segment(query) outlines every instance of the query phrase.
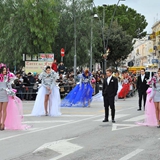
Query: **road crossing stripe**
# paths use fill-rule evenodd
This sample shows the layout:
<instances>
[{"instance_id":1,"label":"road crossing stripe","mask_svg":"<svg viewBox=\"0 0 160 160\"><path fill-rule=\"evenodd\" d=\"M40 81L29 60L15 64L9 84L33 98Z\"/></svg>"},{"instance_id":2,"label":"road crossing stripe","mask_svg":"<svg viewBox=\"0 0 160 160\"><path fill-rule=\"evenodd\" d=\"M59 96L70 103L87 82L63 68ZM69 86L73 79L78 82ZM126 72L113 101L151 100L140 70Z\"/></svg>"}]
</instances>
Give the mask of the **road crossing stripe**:
<instances>
[{"instance_id":1,"label":"road crossing stripe","mask_svg":"<svg viewBox=\"0 0 160 160\"><path fill-rule=\"evenodd\" d=\"M118 119L124 117L129 116L129 114L117 114L115 117L115 119ZM99 120L93 120L96 121L102 121L102 119L97 119Z\"/></svg>"},{"instance_id":2,"label":"road crossing stripe","mask_svg":"<svg viewBox=\"0 0 160 160\"><path fill-rule=\"evenodd\" d=\"M118 160L128 160L141 152L145 150L143 149L136 149L136 150L123 157L120 159Z\"/></svg>"},{"instance_id":3,"label":"road crossing stripe","mask_svg":"<svg viewBox=\"0 0 160 160\"><path fill-rule=\"evenodd\" d=\"M124 121L136 122L142 120L144 120L145 116L146 115L139 115L141 116L137 116L126 120Z\"/></svg>"}]
</instances>

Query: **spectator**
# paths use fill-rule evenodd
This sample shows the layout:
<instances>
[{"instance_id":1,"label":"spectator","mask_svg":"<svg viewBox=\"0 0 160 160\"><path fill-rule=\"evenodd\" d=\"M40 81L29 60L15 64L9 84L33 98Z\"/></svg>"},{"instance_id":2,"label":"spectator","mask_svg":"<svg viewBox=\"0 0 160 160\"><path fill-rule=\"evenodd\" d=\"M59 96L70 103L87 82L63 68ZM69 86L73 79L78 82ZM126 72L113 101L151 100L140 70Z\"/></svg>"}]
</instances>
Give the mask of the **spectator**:
<instances>
[{"instance_id":1,"label":"spectator","mask_svg":"<svg viewBox=\"0 0 160 160\"><path fill-rule=\"evenodd\" d=\"M64 85L65 83L63 77L62 73L61 75L60 73L59 79L57 81L59 84L60 89L60 93L61 95L65 93L65 89Z\"/></svg>"},{"instance_id":2,"label":"spectator","mask_svg":"<svg viewBox=\"0 0 160 160\"><path fill-rule=\"evenodd\" d=\"M64 74L65 68L64 64L62 63L64 62L61 62L58 68L59 74L60 76L60 74Z\"/></svg>"},{"instance_id":3,"label":"spectator","mask_svg":"<svg viewBox=\"0 0 160 160\"><path fill-rule=\"evenodd\" d=\"M70 74L68 79L68 83L70 87L70 92L75 85L75 82L74 77Z\"/></svg>"},{"instance_id":4,"label":"spectator","mask_svg":"<svg viewBox=\"0 0 160 160\"><path fill-rule=\"evenodd\" d=\"M54 70L56 73L58 71L57 62L56 58L53 62L51 67L53 71Z\"/></svg>"},{"instance_id":5,"label":"spectator","mask_svg":"<svg viewBox=\"0 0 160 160\"><path fill-rule=\"evenodd\" d=\"M33 87L36 81L32 74L30 73L32 72L29 72L27 77L30 84L30 86L28 88L28 92L27 93L29 94L26 95L26 99L30 100L34 98L32 97L33 95Z\"/></svg>"},{"instance_id":6,"label":"spectator","mask_svg":"<svg viewBox=\"0 0 160 160\"><path fill-rule=\"evenodd\" d=\"M15 80L14 83L15 83L15 87L17 90L17 97L18 97L22 100L24 100L25 86L23 83L24 80L22 76L19 74Z\"/></svg>"}]
</instances>

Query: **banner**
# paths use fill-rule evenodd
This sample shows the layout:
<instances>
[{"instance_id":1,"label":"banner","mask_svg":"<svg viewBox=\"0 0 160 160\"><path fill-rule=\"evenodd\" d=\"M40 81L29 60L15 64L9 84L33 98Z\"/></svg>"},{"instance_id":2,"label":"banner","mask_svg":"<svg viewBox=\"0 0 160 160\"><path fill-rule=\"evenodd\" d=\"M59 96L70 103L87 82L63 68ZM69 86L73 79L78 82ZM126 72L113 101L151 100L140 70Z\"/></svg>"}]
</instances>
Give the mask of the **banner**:
<instances>
[{"instance_id":1,"label":"banner","mask_svg":"<svg viewBox=\"0 0 160 160\"><path fill-rule=\"evenodd\" d=\"M42 53L39 53L38 56L38 61L42 61L53 62L54 58L54 54L50 53L44 53L46 54Z\"/></svg>"},{"instance_id":2,"label":"banner","mask_svg":"<svg viewBox=\"0 0 160 160\"><path fill-rule=\"evenodd\" d=\"M45 66L51 66L52 64L52 62L45 62L31 61L25 61L25 73L28 74L28 72L32 72L32 73L36 72L37 73L41 73L43 70Z\"/></svg>"}]
</instances>

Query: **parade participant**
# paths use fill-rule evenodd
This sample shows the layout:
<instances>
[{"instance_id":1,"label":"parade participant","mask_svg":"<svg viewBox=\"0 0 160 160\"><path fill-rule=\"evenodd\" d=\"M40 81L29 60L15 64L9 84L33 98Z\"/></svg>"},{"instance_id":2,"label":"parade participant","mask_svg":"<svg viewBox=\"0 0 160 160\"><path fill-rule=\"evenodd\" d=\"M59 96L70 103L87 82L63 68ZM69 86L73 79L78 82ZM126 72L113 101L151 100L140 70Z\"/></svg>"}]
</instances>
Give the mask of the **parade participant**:
<instances>
[{"instance_id":1,"label":"parade participant","mask_svg":"<svg viewBox=\"0 0 160 160\"><path fill-rule=\"evenodd\" d=\"M124 98L125 101L126 97L130 90L130 78L127 72L124 72L123 75L122 84L122 88L118 94L118 98L122 98L120 99Z\"/></svg>"},{"instance_id":2,"label":"parade participant","mask_svg":"<svg viewBox=\"0 0 160 160\"><path fill-rule=\"evenodd\" d=\"M7 70L7 69L6 65L1 63L0 66L0 130L4 130L5 128L5 122L7 114L7 110L8 98L8 94L12 95L13 96L14 96L14 92L12 92L12 90L10 80L10 74Z\"/></svg>"},{"instance_id":3,"label":"parade participant","mask_svg":"<svg viewBox=\"0 0 160 160\"><path fill-rule=\"evenodd\" d=\"M103 82L103 86L102 93L104 100L105 116L104 120L103 121L103 122L107 122L109 121L108 117L109 119L109 105L111 109L112 121L114 124L115 122L115 96L117 95L118 87L118 81L116 77L112 76L112 71L111 69L107 69L106 72L106 74L107 78L104 78Z\"/></svg>"},{"instance_id":4,"label":"parade participant","mask_svg":"<svg viewBox=\"0 0 160 160\"><path fill-rule=\"evenodd\" d=\"M155 126L157 125L157 121L155 112L155 108L153 100L150 101L151 91L152 93L152 88L148 88L146 92L147 92L147 95L145 107L145 118L144 122L139 123L141 122L136 123L140 125L151 126Z\"/></svg>"},{"instance_id":5,"label":"parade participant","mask_svg":"<svg viewBox=\"0 0 160 160\"><path fill-rule=\"evenodd\" d=\"M8 70L5 64L0 64L0 130L11 129L11 130L18 129L22 129L26 128L26 125L22 125L22 119L23 115L22 108L22 104L21 100L17 97L15 95L15 90L12 89L12 86L11 86L15 78L15 75Z\"/></svg>"},{"instance_id":6,"label":"parade participant","mask_svg":"<svg viewBox=\"0 0 160 160\"><path fill-rule=\"evenodd\" d=\"M91 74L87 68L82 75L80 77L80 83L76 85L64 99L65 100L62 100L61 106L64 107L89 107L91 102L92 98L93 89L91 85L91 81L92 77Z\"/></svg>"},{"instance_id":7,"label":"parade participant","mask_svg":"<svg viewBox=\"0 0 160 160\"><path fill-rule=\"evenodd\" d=\"M138 77L137 81L137 85L136 85L138 90L139 100L139 106L138 111L141 111L142 105L142 97L143 99L143 103L144 101L143 105L145 110L145 107L147 93L146 92L149 86L147 83L147 79L148 79L145 74L145 69L141 69L141 73Z\"/></svg>"},{"instance_id":8,"label":"parade participant","mask_svg":"<svg viewBox=\"0 0 160 160\"><path fill-rule=\"evenodd\" d=\"M160 71L159 69L156 76L155 74L154 78L153 76L151 80L152 86L152 90L151 94L150 99L149 101L151 102L153 100L155 108L157 123L158 124L157 128L160 128Z\"/></svg>"},{"instance_id":9,"label":"parade participant","mask_svg":"<svg viewBox=\"0 0 160 160\"><path fill-rule=\"evenodd\" d=\"M38 91L38 92L33 109L31 114L35 116L40 116L44 115L48 116L57 116L61 115L60 108L60 97L59 88L57 87L56 80L58 79L58 75L55 71L51 70L51 68L50 66L46 66L43 72L39 75L39 79L40 79L42 84L41 85Z\"/></svg>"}]
</instances>

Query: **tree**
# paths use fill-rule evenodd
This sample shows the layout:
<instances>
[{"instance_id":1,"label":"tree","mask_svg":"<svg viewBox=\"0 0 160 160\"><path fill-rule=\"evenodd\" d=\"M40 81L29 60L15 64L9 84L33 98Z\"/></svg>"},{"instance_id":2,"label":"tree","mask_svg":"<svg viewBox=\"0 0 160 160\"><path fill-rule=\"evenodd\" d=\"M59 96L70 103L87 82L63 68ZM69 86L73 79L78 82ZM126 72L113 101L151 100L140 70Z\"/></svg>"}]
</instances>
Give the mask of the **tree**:
<instances>
[{"instance_id":1,"label":"tree","mask_svg":"<svg viewBox=\"0 0 160 160\"><path fill-rule=\"evenodd\" d=\"M91 11L91 7L92 3L85 0L75 0L75 5L73 6L72 0L68 0L67 3L62 3L65 1L62 1L61 6L62 10L61 11L60 21L58 29L58 33L56 37L55 42L53 46L53 50L57 59L60 59L60 50L61 48L65 48L65 54L64 61L68 67L72 67L73 66L74 58L74 8L75 10L76 21L76 25L77 53L77 66L80 66L88 64L89 67L90 50L91 36L91 17L93 17L93 12ZM93 25L93 38L93 44L97 43L97 36L99 40L97 29L95 29L95 25ZM94 44L93 46L93 55L96 50Z\"/></svg>"},{"instance_id":2,"label":"tree","mask_svg":"<svg viewBox=\"0 0 160 160\"><path fill-rule=\"evenodd\" d=\"M1 60L5 63L14 65L13 64L12 62L15 62L14 66L15 65L22 65L22 55L23 53L31 55L37 54L41 52L52 52L52 45L54 41L57 30L59 20L58 15L56 8L58 1L56 0L40 0L42 1L34 0L27 0L23 1L15 0L0 0L0 14L1 12L0 24L2 27L0 33L0 50L1 48L0 56Z\"/></svg>"},{"instance_id":3,"label":"tree","mask_svg":"<svg viewBox=\"0 0 160 160\"><path fill-rule=\"evenodd\" d=\"M123 29L117 22L118 21L114 21L112 27L110 31L110 33L109 38L108 36L109 32L105 32L106 34L106 38L108 38L108 43L109 55L108 54L107 59L110 65L116 66L120 65L119 63L127 58L129 53L133 50L132 36L127 34Z\"/></svg>"},{"instance_id":4,"label":"tree","mask_svg":"<svg viewBox=\"0 0 160 160\"><path fill-rule=\"evenodd\" d=\"M134 38L141 38L145 36L146 34L146 32L144 30L148 24L146 21L145 16L138 13L134 9L130 8L129 7L122 4L121 6L117 6L116 12L114 18L115 21L116 19L118 23L121 27L122 25L123 30L127 32L126 33L130 35ZM105 21L108 26L109 26L114 10L116 6L117 5L107 5L105 9ZM96 9L98 9L98 13L100 16L101 19L103 16L103 8L104 7L100 6Z\"/></svg>"}]
</instances>

